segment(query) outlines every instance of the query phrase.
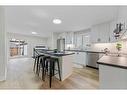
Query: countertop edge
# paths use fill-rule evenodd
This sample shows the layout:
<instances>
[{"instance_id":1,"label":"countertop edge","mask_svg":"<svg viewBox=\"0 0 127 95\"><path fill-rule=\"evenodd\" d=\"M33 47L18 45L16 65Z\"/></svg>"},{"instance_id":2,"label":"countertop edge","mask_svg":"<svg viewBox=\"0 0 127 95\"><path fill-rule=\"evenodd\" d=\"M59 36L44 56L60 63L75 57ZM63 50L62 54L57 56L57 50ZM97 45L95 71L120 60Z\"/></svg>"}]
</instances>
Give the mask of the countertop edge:
<instances>
[{"instance_id":1,"label":"countertop edge","mask_svg":"<svg viewBox=\"0 0 127 95\"><path fill-rule=\"evenodd\" d=\"M81 52L94 53L103 53L104 54L106 52L97 51L93 51L81 50L64 50L67 51L72 51L77 52Z\"/></svg>"},{"instance_id":2,"label":"countertop edge","mask_svg":"<svg viewBox=\"0 0 127 95\"><path fill-rule=\"evenodd\" d=\"M41 51L41 53L46 54L53 56L61 57L62 56L63 56L71 55L76 54L72 52L63 54L59 54L55 53L57 54L44 51ZM37 50L37 52L38 52L38 51Z\"/></svg>"},{"instance_id":3,"label":"countertop edge","mask_svg":"<svg viewBox=\"0 0 127 95\"><path fill-rule=\"evenodd\" d=\"M105 62L98 62L97 60L97 64L109 66L120 68L125 69L127 69L127 66L120 65L107 63Z\"/></svg>"},{"instance_id":4,"label":"countertop edge","mask_svg":"<svg viewBox=\"0 0 127 95\"><path fill-rule=\"evenodd\" d=\"M112 56L114 57L110 56L102 56L97 62L97 64L105 65L115 67L126 69L127 69L127 63L126 65L127 61L127 58L125 57L118 57ZM112 60L114 61L109 61ZM119 62L119 60L120 60L120 61ZM122 60L124 61L121 61Z\"/></svg>"}]
</instances>

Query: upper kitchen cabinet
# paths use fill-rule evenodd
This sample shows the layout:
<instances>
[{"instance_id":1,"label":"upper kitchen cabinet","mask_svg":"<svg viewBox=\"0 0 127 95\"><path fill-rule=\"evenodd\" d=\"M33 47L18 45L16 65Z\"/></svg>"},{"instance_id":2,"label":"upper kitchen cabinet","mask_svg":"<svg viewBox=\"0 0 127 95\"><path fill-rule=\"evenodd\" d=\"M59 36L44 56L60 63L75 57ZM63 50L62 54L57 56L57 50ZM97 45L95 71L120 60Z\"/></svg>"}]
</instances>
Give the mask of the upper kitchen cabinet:
<instances>
[{"instance_id":1,"label":"upper kitchen cabinet","mask_svg":"<svg viewBox=\"0 0 127 95\"><path fill-rule=\"evenodd\" d=\"M99 25L94 25L91 30L91 42L94 43L106 43L110 42L110 26L109 22L105 22L107 23L97 24Z\"/></svg>"},{"instance_id":2,"label":"upper kitchen cabinet","mask_svg":"<svg viewBox=\"0 0 127 95\"><path fill-rule=\"evenodd\" d=\"M65 33L66 37L65 35L65 40L66 44L73 44L74 33L72 32L67 32Z\"/></svg>"},{"instance_id":3,"label":"upper kitchen cabinet","mask_svg":"<svg viewBox=\"0 0 127 95\"><path fill-rule=\"evenodd\" d=\"M99 31L99 26L97 25L93 26L92 25L91 32L91 43L96 43L100 42Z\"/></svg>"},{"instance_id":4,"label":"upper kitchen cabinet","mask_svg":"<svg viewBox=\"0 0 127 95\"><path fill-rule=\"evenodd\" d=\"M58 37L59 38L64 38L65 40L65 48L68 49L73 48L74 42L74 33L72 32L62 32L64 33L60 33Z\"/></svg>"},{"instance_id":5,"label":"upper kitchen cabinet","mask_svg":"<svg viewBox=\"0 0 127 95\"><path fill-rule=\"evenodd\" d=\"M82 42L83 39L82 34L78 34L77 37L77 42L76 47L80 49L82 49L83 40Z\"/></svg>"},{"instance_id":6,"label":"upper kitchen cabinet","mask_svg":"<svg viewBox=\"0 0 127 95\"><path fill-rule=\"evenodd\" d=\"M113 31L115 30L117 22L116 20L112 21L110 23L110 33L109 31L110 35L110 42L116 42L117 40L114 35Z\"/></svg>"},{"instance_id":7,"label":"upper kitchen cabinet","mask_svg":"<svg viewBox=\"0 0 127 95\"><path fill-rule=\"evenodd\" d=\"M90 35L91 29L85 29L87 30L82 30L74 33L74 42L75 48L80 49L87 49L90 45Z\"/></svg>"},{"instance_id":8,"label":"upper kitchen cabinet","mask_svg":"<svg viewBox=\"0 0 127 95\"><path fill-rule=\"evenodd\" d=\"M90 39L91 37L90 36L90 32L86 33L84 33L82 37L84 37L82 39L83 43L82 41L83 47L83 49L89 49L91 45Z\"/></svg>"},{"instance_id":9,"label":"upper kitchen cabinet","mask_svg":"<svg viewBox=\"0 0 127 95\"><path fill-rule=\"evenodd\" d=\"M64 38L65 40L66 36L64 32L62 34L61 32L58 36L58 38Z\"/></svg>"},{"instance_id":10,"label":"upper kitchen cabinet","mask_svg":"<svg viewBox=\"0 0 127 95\"><path fill-rule=\"evenodd\" d=\"M101 24L99 30L100 30L99 34L100 32L100 42L102 43L106 43L110 42L110 23L108 22Z\"/></svg>"}]
</instances>

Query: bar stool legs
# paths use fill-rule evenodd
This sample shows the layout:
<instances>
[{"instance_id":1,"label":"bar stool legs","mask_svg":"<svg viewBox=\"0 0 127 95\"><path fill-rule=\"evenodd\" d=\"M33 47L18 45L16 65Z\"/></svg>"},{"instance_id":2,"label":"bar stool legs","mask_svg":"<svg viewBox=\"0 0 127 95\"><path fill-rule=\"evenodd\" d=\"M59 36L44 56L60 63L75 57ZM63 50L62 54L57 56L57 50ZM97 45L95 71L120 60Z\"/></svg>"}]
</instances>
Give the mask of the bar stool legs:
<instances>
[{"instance_id":1,"label":"bar stool legs","mask_svg":"<svg viewBox=\"0 0 127 95\"><path fill-rule=\"evenodd\" d=\"M57 72L58 71L60 82L61 80L61 74L60 69L59 60L55 58L50 58L50 64L49 69L50 67L49 74L50 72L49 77L49 85L51 89L52 79L52 78L55 74L55 69L56 71L55 67L56 62L57 64L58 69Z\"/></svg>"},{"instance_id":2,"label":"bar stool legs","mask_svg":"<svg viewBox=\"0 0 127 95\"><path fill-rule=\"evenodd\" d=\"M39 55L37 58L37 65L36 69L36 73L39 77Z\"/></svg>"},{"instance_id":3,"label":"bar stool legs","mask_svg":"<svg viewBox=\"0 0 127 95\"><path fill-rule=\"evenodd\" d=\"M61 76L60 67L58 59L57 60L58 71L60 82L61 80Z\"/></svg>"},{"instance_id":4,"label":"bar stool legs","mask_svg":"<svg viewBox=\"0 0 127 95\"><path fill-rule=\"evenodd\" d=\"M45 81L45 58L43 58L42 65L42 80Z\"/></svg>"},{"instance_id":5,"label":"bar stool legs","mask_svg":"<svg viewBox=\"0 0 127 95\"><path fill-rule=\"evenodd\" d=\"M51 59L50 61L50 70L49 81L49 85L51 89L52 77L53 67L53 63Z\"/></svg>"},{"instance_id":6,"label":"bar stool legs","mask_svg":"<svg viewBox=\"0 0 127 95\"><path fill-rule=\"evenodd\" d=\"M33 70L34 72L35 70L36 65L37 61L37 58L35 57L34 65Z\"/></svg>"}]
</instances>

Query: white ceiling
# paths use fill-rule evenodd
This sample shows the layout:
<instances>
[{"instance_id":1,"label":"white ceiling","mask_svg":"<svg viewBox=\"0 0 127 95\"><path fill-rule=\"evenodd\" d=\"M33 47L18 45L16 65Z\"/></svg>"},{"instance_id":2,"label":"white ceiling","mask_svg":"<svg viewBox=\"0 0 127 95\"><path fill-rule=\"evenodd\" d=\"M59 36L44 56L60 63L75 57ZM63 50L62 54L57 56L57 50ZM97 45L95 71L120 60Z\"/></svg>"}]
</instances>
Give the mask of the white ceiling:
<instances>
[{"instance_id":1,"label":"white ceiling","mask_svg":"<svg viewBox=\"0 0 127 95\"><path fill-rule=\"evenodd\" d=\"M52 32L56 32L71 31L77 31L88 28L95 24L102 23L106 21L110 21L110 20L114 19L117 13L117 7L115 6L9 6L5 7L5 14L6 18L7 32L18 33L28 35L32 35L31 32L33 31L38 33L37 36L47 37L51 35ZM54 18L58 18L62 20L62 24L58 25L53 24L52 21Z\"/></svg>"}]
</instances>

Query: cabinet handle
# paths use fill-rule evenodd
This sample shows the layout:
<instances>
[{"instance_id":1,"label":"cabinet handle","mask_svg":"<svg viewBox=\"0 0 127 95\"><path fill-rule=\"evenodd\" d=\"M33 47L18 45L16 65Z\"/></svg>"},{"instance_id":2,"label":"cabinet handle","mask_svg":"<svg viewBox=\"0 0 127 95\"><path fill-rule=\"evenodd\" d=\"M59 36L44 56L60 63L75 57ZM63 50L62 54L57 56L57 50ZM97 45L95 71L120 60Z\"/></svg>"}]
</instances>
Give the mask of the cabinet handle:
<instances>
[{"instance_id":1,"label":"cabinet handle","mask_svg":"<svg viewBox=\"0 0 127 95\"><path fill-rule=\"evenodd\" d=\"M99 38L96 40L99 42L102 40Z\"/></svg>"},{"instance_id":2,"label":"cabinet handle","mask_svg":"<svg viewBox=\"0 0 127 95\"><path fill-rule=\"evenodd\" d=\"M109 43L110 41L110 36L109 38Z\"/></svg>"}]
</instances>

